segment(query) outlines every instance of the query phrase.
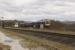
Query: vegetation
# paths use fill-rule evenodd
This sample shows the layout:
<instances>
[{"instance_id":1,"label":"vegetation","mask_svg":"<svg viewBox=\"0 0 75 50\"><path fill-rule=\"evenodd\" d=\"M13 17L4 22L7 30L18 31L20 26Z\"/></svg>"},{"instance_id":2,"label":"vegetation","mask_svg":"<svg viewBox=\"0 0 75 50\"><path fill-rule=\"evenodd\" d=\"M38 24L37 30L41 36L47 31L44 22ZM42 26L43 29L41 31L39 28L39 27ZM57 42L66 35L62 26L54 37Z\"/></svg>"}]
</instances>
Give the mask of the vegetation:
<instances>
[{"instance_id":1,"label":"vegetation","mask_svg":"<svg viewBox=\"0 0 75 50\"><path fill-rule=\"evenodd\" d=\"M23 47L27 47L31 49L30 50L33 48L42 47L47 49L48 50L75 50L75 48L74 48L71 46L65 44L57 43L59 42L49 41L47 40L42 38L42 40L40 37L40 39L36 37L24 34L18 33L20 32L15 32L11 30L6 29L8 30L4 29L0 29L0 30L9 36L13 38L18 38L16 37L17 35L19 40L20 38L24 39L20 42ZM34 48L34 50L35 50L35 49Z\"/></svg>"}]
</instances>

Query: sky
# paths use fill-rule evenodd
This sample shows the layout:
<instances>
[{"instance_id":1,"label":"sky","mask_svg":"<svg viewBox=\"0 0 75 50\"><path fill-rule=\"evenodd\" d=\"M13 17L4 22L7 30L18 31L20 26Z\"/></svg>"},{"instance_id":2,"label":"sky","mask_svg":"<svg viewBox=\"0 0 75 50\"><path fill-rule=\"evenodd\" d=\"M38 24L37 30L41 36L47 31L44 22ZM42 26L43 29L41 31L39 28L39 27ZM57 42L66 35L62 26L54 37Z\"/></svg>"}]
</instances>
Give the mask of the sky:
<instances>
[{"instance_id":1,"label":"sky","mask_svg":"<svg viewBox=\"0 0 75 50\"><path fill-rule=\"evenodd\" d=\"M12 20L20 20L31 21L35 21L43 19L51 19L63 21L75 21L75 0L0 0L0 18L3 17L5 18L3 19Z\"/></svg>"}]
</instances>

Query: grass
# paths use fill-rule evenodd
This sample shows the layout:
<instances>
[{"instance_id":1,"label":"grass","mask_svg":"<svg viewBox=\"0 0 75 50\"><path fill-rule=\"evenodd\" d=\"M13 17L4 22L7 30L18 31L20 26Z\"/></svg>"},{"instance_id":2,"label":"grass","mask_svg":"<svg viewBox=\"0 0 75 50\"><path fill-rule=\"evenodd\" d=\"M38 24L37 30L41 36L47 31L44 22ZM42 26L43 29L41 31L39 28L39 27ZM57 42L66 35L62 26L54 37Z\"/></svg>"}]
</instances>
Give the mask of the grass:
<instances>
[{"instance_id":1,"label":"grass","mask_svg":"<svg viewBox=\"0 0 75 50\"><path fill-rule=\"evenodd\" d=\"M39 46L41 46L48 49L48 50L53 49L66 50L75 50L75 48L71 46L63 44L57 43L59 42L49 41L45 39L39 39L36 37L31 36L27 35L24 35L20 33L20 34L16 32L14 32L9 30L1 29L0 30L6 34L7 36L11 36L13 38L19 38L17 39L23 38L23 41L22 39L21 43L23 47L35 48ZM17 36L19 37L16 37Z\"/></svg>"},{"instance_id":2,"label":"grass","mask_svg":"<svg viewBox=\"0 0 75 50\"><path fill-rule=\"evenodd\" d=\"M75 32L74 31L70 31L63 29L65 30L55 30L47 29L43 29L31 28L16 28L14 29L26 30L34 32L50 32L62 34L73 35L75 35ZM13 29L15 28L7 27L5 28Z\"/></svg>"}]
</instances>

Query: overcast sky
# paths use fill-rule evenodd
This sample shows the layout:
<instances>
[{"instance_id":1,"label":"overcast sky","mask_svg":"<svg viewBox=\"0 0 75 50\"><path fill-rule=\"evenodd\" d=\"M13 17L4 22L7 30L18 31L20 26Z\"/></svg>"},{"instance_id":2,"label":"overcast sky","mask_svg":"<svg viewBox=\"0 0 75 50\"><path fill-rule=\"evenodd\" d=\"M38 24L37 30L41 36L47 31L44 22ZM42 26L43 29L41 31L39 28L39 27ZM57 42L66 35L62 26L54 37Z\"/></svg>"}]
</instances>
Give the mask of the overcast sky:
<instances>
[{"instance_id":1,"label":"overcast sky","mask_svg":"<svg viewBox=\"0 0 75 50\"><path fill-rule=\"evenodd\" d=\"M0 0L0 17L2 17L3 15L4 19L13 19L26 20L30 20L34 21L42 19L48 19L46 18L51 19L60 20L64 20L69 21L67 20L74 21L75 21L75 0Z\"/></svg>"}]
</instances>

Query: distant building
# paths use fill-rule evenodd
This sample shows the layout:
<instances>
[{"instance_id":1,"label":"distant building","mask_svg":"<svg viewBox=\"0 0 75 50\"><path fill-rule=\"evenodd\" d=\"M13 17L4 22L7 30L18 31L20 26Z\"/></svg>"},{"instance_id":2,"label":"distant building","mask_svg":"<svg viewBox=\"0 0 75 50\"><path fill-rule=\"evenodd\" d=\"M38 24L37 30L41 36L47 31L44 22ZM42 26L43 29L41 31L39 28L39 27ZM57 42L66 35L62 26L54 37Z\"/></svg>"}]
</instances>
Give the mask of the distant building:
<instances>
[{"instance_id":1,"label":"distant building","mask_svg":"<svg viewBox=\"0 0 75 50\"><path fill-rule=\"evenodd\" d=\"M19 23L17 22L15 22L14 27L19 27Z\"/></svg>"},{"instance_id":2,"label":"distant building","mask_svg":"<svg viewBox=\"0 0 75 50\"><path fill-rule=\"evenodd\" d=\"M40 20L40 22L43 22L44 28L49 28L50 27L52 23L51 20L47 19L43 19L45 20Z\"/></svg>"},{"instance_id":3,"label":"distant building","mask_svg":"<svg viewBox=\"0 0 75 50\"><path fill-rule=\"evenodd\" d=\"M40 24L40 29L43 29L44 28L44 24Z\"/></svg>"},{"instance_id":4,"label":"distant building","mask_svg":"<svg viewBox=\"0 0 75 50\"><path fill-rule=\"evenodd\" d=\"M38 28L43 29L44 27L44 26L43 22L33 22L32 25L33 23L33 28Z\"/></svg>"}]
</instances>

